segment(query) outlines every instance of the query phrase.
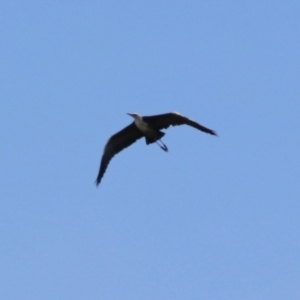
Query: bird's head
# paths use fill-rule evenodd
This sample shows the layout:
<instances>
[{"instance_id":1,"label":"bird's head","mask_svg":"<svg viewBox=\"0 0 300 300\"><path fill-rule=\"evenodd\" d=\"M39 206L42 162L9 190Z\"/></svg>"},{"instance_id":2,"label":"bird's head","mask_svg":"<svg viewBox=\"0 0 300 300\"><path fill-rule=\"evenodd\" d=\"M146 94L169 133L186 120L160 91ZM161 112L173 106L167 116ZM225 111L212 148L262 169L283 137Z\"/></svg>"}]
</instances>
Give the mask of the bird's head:
<instances>
[{"instance_id":1,"label":"bird's head","mask_svg":"<svg viewBox=\"0 0 300 300\"><path fill-rule=\"evenodd\" d=\"M135 119L135 120L140 119L141 119L143 118L139 115L135 113L126 113L129 115Z\"/></svg>"}]
</instances>

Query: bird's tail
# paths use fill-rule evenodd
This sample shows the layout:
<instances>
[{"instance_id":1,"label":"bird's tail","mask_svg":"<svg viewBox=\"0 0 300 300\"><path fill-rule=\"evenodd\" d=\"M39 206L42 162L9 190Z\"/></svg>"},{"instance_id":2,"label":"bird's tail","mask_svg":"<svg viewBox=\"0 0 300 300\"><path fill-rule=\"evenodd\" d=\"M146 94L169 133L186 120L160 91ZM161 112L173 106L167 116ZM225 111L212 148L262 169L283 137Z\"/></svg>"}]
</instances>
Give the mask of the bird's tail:
<instances>
[{"instance_id":1,"label":"bird's tail","mask_svg":"<svg viewBox=\"0 0 300 300\"><path fill-rule=\"evenodd\" d=\"M145 136L145 140L147 145L152 144L150 143L155 143L156 141L161 139L165 134L165 133L161 131L157 131L157 136L155 138L151 137L149 137Z\"/></svg>"},{"instance_id":2,"label":"bird's tail","mask_svg":"<svg viewBox=\"0 0 300 300\"><path fill-rule=\"evenodd\" d=\"M147 145L155 142L156 143L161 147L161 149L167 152L168 152L168 148L167 147L161 140L161 139L165 134L165 133L161 131L157 131L157 136L155 138L151 137L149 137L145 136L145 140ZM157 142L160 141L162 145L161 145Z\"/></svg>"}]
</instances>

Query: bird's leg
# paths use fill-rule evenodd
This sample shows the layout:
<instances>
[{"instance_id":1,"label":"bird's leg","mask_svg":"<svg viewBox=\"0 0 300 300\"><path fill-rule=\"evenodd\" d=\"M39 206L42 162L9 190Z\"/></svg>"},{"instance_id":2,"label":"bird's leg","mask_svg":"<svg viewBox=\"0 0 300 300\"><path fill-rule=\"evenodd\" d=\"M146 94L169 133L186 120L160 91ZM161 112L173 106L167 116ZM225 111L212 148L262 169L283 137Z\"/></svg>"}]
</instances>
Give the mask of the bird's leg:
<instances>
[{"instance_id":1,"label":"bird's leg","mask_svg":"<svg viewBox=\"0 0 300 300\"><path fill-rule=\"evenodd\" d=\"M168 152L168 149L166 145L160 140L161 144L162 143L164 151Z\"/></svg>"},{"instance_id":2,"label":"bird's leg","mask_svg":"<svg viewBox=\"0 0 300 300\"><path fill-rule=\"evenodd\" d=\"M156 140L156 142L160 147L160 148L166 152L168 152L168 149L166 145L160 140L159 140L162 144L161 146Z\"/></svg>"}]
</instances>

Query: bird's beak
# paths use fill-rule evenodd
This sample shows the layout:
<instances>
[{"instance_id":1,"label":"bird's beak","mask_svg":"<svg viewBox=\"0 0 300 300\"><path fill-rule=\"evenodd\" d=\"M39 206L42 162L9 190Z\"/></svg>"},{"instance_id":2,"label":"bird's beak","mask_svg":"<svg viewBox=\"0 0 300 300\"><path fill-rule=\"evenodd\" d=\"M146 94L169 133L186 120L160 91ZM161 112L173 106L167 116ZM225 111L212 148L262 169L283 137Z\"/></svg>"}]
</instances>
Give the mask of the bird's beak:
<instances>
[{"instance_id":1,"label":"bird's beak","mask_svg":"<svg viewBox=\"0 0 300 300\"><path fill-rule=\"evenodd\" d=\"M127 113L129 116L133 117L133 115L129 113Z\"/></svg>"}]
</instances>

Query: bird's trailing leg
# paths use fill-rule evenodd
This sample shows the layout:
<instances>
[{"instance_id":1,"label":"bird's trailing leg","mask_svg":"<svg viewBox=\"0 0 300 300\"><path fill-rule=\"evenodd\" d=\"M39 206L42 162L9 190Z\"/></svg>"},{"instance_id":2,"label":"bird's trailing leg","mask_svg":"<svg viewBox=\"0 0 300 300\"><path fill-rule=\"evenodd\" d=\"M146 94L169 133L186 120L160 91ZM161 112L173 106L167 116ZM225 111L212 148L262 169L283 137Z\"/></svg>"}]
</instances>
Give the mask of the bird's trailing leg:
<instances>
[{"instance_id":1,"label":"bird's trailing leg","mask_svg":"<svg viewBox=\"0 0 300 300\"><path fill-rule=\"evenodd\" d=\"M160 140L159 140L162 144L161 146L158 142L158 141L156 141L157 145L159 145L161 149L165 151L166 152L168 152L168 149L166 145Z\"/></svg>"}]
</instances>

